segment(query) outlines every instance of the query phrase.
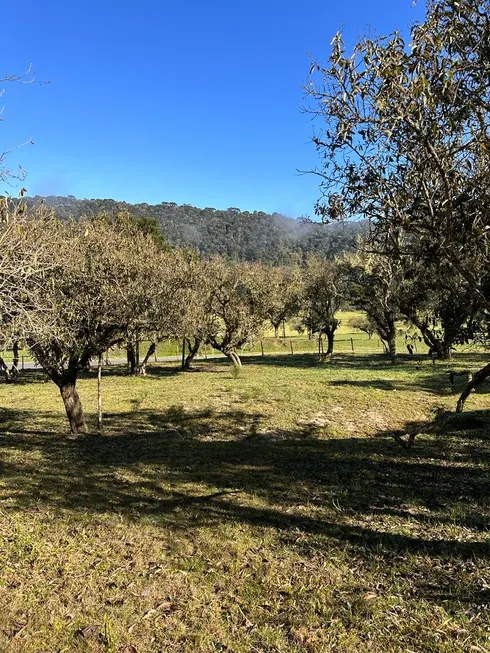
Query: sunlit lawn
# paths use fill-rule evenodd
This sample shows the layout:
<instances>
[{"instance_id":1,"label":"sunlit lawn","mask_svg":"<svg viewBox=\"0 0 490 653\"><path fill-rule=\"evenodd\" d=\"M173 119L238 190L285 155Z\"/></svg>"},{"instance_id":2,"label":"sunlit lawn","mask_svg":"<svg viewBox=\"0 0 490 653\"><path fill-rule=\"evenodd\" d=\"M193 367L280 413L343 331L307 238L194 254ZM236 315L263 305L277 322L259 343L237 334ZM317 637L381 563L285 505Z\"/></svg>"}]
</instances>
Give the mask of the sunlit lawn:
<instances>
[{"instance_id":1,"label":"sunlit lawn","mask_svg":"<svg viewBox=\"0 0 490 653\"><path fill-rule=\"evenodd\" d=\"M318 352L318 337L309 338L306 332L300 333L294 329L292 323L286 323L284 332L280 327L280 337L274 338L274 329L265 327L264 337L247 344L239 351L241 355L268 353L278 353L297 354ZM341 353L379 354L383 352L383 346L376 334L370 338L364 333L351 326L352 319L362 317L362 311L345 311L337 313L340 324L336 332L335 341L335 350ZM174 338L166 338L157 344L156 357L161 359L172 357L181 357L182 351L182 342ZM405 335L408 327L400 321L397 342L398 350L403 354L407 354ZM112 361L126 359L126 350L122 347L114 346L107 353L107 358ZM220 358L224 356L209 345L202 345L199 354L201 356ZM413 343L418 354L426 354L429 348L422 342L417 340ZM150 343L144 340L140 345L140 361L144 358ZM13 357L12 349L0 353L7 363L11 364ZM20 354L26 362L33 360L28 350L21 350ZM155 363L155 354L150 360Z\"/></svg>"},{"instance_id":2,"label":"sunlit lawn","mask_svg":"<svg viewBox=\"0 0 490 653\"><path fill-rule=\"evenodd\" d=\"M57 388L38 374L28 373L18 386L0 386L3 421L0 436L0 650L26 653L87 651L154 652L302 652L423 651L462 652L490 650L490 503L488 386L470 396L464 416L449 416L443 411L453 409L462 381L452 390L446 369L477 368L483 360L475 355L460 356L453 363L432 365L425 356L391 365L384 357L340 354L323 364L314 356L284 356L247 357L240 377L224 362L199 362L191 373L177 373L171 365L150 367L148 377L127 378L119 368L106 370L103 378L105 419L103 436L95 433L96 381L91 375L79 382L91 432L77 439L69 439ZM393 439L417 432L413 449L405 450Z\"/></svg>"}]
</instances>

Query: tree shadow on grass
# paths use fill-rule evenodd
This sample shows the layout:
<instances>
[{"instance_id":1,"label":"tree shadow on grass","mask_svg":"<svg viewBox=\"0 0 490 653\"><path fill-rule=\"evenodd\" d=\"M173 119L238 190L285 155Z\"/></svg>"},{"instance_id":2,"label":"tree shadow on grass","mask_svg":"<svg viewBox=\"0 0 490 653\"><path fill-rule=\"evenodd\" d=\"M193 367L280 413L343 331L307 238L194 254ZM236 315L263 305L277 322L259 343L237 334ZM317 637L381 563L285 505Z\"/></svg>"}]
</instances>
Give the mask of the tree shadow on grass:
<instances>
[{"instance_id":1,"label":"tree shadow on grass","mask_svg":"<svg viewBox=\"0 0 490 653\"><path fill-rule=\"evenodd\" d=\"M478 358L473 355L462 354L451 361L439 361L437 365L429 365L422 360L418 361L414 358L406 358L405 364L392 366L392 370L406 372L404 376L392 379L380 378L370 378L366 379L348 378L332 381L331 385L342 387L349 386L363 388L374 388L384 390L421 390L437 395L453 395L457 397L465 389L468 378L464 375L455 376L451 384L449 371L467 368L475 369L481 367L486 356ZM344 367L348 370L356 370L357 366L353 362L342 359L331 363L339 367ZM366 360L359 364L359 369L382 369L385 375L388 367L383 367L375 362L370 365ZM481 386L475 391L479 394L485 394L490 392L490 382ZM406 376L413 371L413 381Z\"/></svg>"},{"instance_id":2,"label":"tree shadow on grass","mask_svg":"<svg viewBox=\"0 0 490 653\"><path fill-rule=\"evenodd\" d=\"M443 430L436 422L411 424L402 432L385 432L374 438L313 439L304 431L261 431L261 415L238 411L188 411L177 405L161 412L147 410L109 415L106 420L107 436L86 435L73 440L61 436L55 426L59 416L47 413L37 417L28 411L3 411L0 439L4 489L0 500L11 509L26 509L44 504L52 508L117 512L136 520L145 516L171 515L176 506L198 504L197 523L241 521L288 531L292 529L342 539L363 546L383 546L436 553L445 549L467 554L490 555L490 548L479 542L463 542L396 534L385 534L362 523L365 516L394 515L418 522L412 506L420 506L421 523L450 524L479 531L485 528L490 492L488 414L482 411L446 421ZM397 446L392 437L405 435L415 429L421 434L408 453ZM452 506L458 506L458 514L451 513ZM182 525L175 514L175 527Z\"/></svg>"},{"instance_id":3,"label":"tree shadow on grass","mask_svg":"<svg viewBox=\"0 0 490 653\"><path fill-rule=\"evenodd\" d=\"M481 367L489 358L489 354L463 353L456 354L451 361L437 361L434 366L429 358L423 355L399 355L397 363L392 365L390 358L384 354L335 353L331 358L320 361L317 353L291 355L287 354L278 355L268 354L266 356L248 355L242 358L244 365L249 364L282 368L316 368L320 371L329 369L342 370L346 378L342 380L332 381L331 384L337 386L348 386L386 390L421 390L437 395L451 395L458 396L466 386L466 376L456 376L452 385L449 376L449 370L467 368L475 370ZM392 370L395 376L400 372L406 373L405 378L396 378L392 380L384 378L373 378L367 379L349 378L351 372L353 377L359 372L366 372L370 372L378 370L386 376L387 371ZM478 394L490 393L490 382L476 389ZM406 377L413 371L413 381ZM199 365L205 364L202 360Z\"/></svg>"},{"instance_id":4,"label":"tree shadow on grass","mask_svg":"<svg viewBox=\"0 0 490 653\"><path fill-rule=\"evenodd\" d=\"M331 366L341 368L347 368L355 370L376 369L384 370L389 369L395 369L405 363L409 362L413 363L414 358L407 356L400 356L398 364L393 365L389 356L381 354L340 353L334 352L333 356L326 358L319 359L318 351L300 354L284 354L249 355L243 356L243 363L249 362L256 365L308 368L313 367L325 368ZM417 360L426 363L427 357L419 356Z\"/></svg>"},{"instance_id":5,"label":"tree shadow on grass","mask_svg":"<svg viewBox=\"0 0 490 653\"><path fill-rule=\"evenodd\" d=\"M324 555L331 546L341 546L349 555L376 569L380 557L395 568L408 558L426 567L437 561L437 575L413 572L417 596L437 603L452 600L484 604L488 597L475 580L468 580L468 565L485 568L489 560L490 473L487 465L490 451L490 415L486 410L457 416L440 415L434 422L413 422L397 435L404 436L416 429L419 434L413 449L406 452L394 442L394 432L386 431L373 438L314 439L303 430L273 431L262 428L262 415L243 411L187 410L177 405L165 410L108 414L104 436L86 435L72 440L60 434L59 414L12 410L3 411L0 427L0 508L11 515L20 510L78 511L93 516L112 513L137 523L147 519L167 530L188 532L200 527L218 528L221 524L234 523L273 531L281 544L297 550L301 556Z\"/></svg>"}]
</instances>

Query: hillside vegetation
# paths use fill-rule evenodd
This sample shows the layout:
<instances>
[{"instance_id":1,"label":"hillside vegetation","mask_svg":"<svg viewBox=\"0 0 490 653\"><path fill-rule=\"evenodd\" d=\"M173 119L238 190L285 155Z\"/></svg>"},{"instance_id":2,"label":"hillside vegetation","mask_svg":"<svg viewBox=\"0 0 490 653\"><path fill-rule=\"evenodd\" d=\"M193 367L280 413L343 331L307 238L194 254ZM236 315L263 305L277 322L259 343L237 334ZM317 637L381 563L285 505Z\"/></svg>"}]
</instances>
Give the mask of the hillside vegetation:
<instances>
[{"instance_id":1,"label":"hillside vegetation","mask_svg":"<svg viewBox=\"0 0 490 653\"><path fill-rule=\"evenodd\" d=\"M212 208L198 208L187 204L179 205L173 202L163 202L155 206L145 203L131 204L110 199L77 199L73 197L48 196L43 198L38 196L28 199L29 206L41 202L53 208L58 217L69 218L91 217L103 213L114 215L125 209L134 217L156 219L166 241L174 246L192 248L207 256L218 254L238 260L259 261L275 264L286 263L310 253L331 257L352 247L356 234L362 230L362 223L339 224L326 226L320 223L290 218L276 213L272 214L256 211L252 213L234 208L219 210Z\"/></svg>"}]
</instances>

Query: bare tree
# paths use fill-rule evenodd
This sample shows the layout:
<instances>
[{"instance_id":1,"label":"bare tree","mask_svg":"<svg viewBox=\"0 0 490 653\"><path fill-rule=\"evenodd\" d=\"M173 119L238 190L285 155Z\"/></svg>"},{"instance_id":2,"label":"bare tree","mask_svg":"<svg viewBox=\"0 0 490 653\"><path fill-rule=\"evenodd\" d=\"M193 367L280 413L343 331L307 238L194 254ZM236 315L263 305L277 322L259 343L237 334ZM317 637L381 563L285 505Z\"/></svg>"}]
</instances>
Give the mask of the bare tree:
<instances>
[{"instance_id":1,"label":"bare tree","mask_svg":"<svg viewBox=\"0 0 490 653\"><path fill-rule=\"evenodd\" d=\"M14 170L6 164L6 157L14 150L28 144L32 144L32 139L30 138L22 144L17 144L4 149L0 153L0 181L10 183L13 181L22 181L26 176L26 172L20 165ZM45 84L49 82L37 82L33 74L32 65L29 65L26 71L19 75L4 73L0 78L0 98L5 94L5 84L11 83L24 84L40 83ZM0 122L2 119L3 109L0 109Z\"/></svg>"},{"instance_id":2,"label":"bare tree","mask_svg":"<svg viewBox=\"0 0 490 653\"><path fill-rule=\"evenodd\" d=\"M60 391L72 432L76 433L86 428L82 405L76 387L78 375L93 357L98 357L112 345L122 342L133 323L142 321L154 299L159 294L158 273L165 263L164 256L151 239L140 231L131 228L124 216L119 221L111 222L104 218L83 220L78 223L56 223L51 232L52 258L58 263L56 269L46 280L42 304L44 319L37 320L27 332L27 341L31 351Z\"/></svg>"}]
</instances>

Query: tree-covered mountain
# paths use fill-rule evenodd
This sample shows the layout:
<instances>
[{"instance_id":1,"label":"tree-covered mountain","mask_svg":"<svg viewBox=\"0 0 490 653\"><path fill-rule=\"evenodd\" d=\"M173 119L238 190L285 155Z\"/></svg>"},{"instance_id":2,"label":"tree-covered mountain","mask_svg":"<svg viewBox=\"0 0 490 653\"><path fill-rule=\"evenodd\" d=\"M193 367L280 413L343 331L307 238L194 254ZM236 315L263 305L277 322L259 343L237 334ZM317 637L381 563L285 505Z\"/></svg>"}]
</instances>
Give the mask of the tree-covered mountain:
<instances>
[{"instance_id":1,"label":"tree-covered mountain","mask_svg":"<svg viewBox=\"0 0 490 653\"><path fill-rule=\"evenodd\" d=\"M249 261L261 261L273 264L285 263L293 258L301 258L309 253L331 257L352 247L356 235L363 228L361 223L325 225L315 222L287 217L277 213L269 214L259 211L249 212L234 208L219 210L212 208L198 208L187 204L179 205L173 202L163 202L157 205L150 205L146 203L134 204L107 199L78 199L74 197L51 196L43 197L36 196L28 199L29 204L43 202L52 207L60 218L91 216L104 212L110 214L126 209L133 217L156 219L165 240L174 246L194 248L205 256L219 254L233 259Z\"/></svg>"}]
</instances>

